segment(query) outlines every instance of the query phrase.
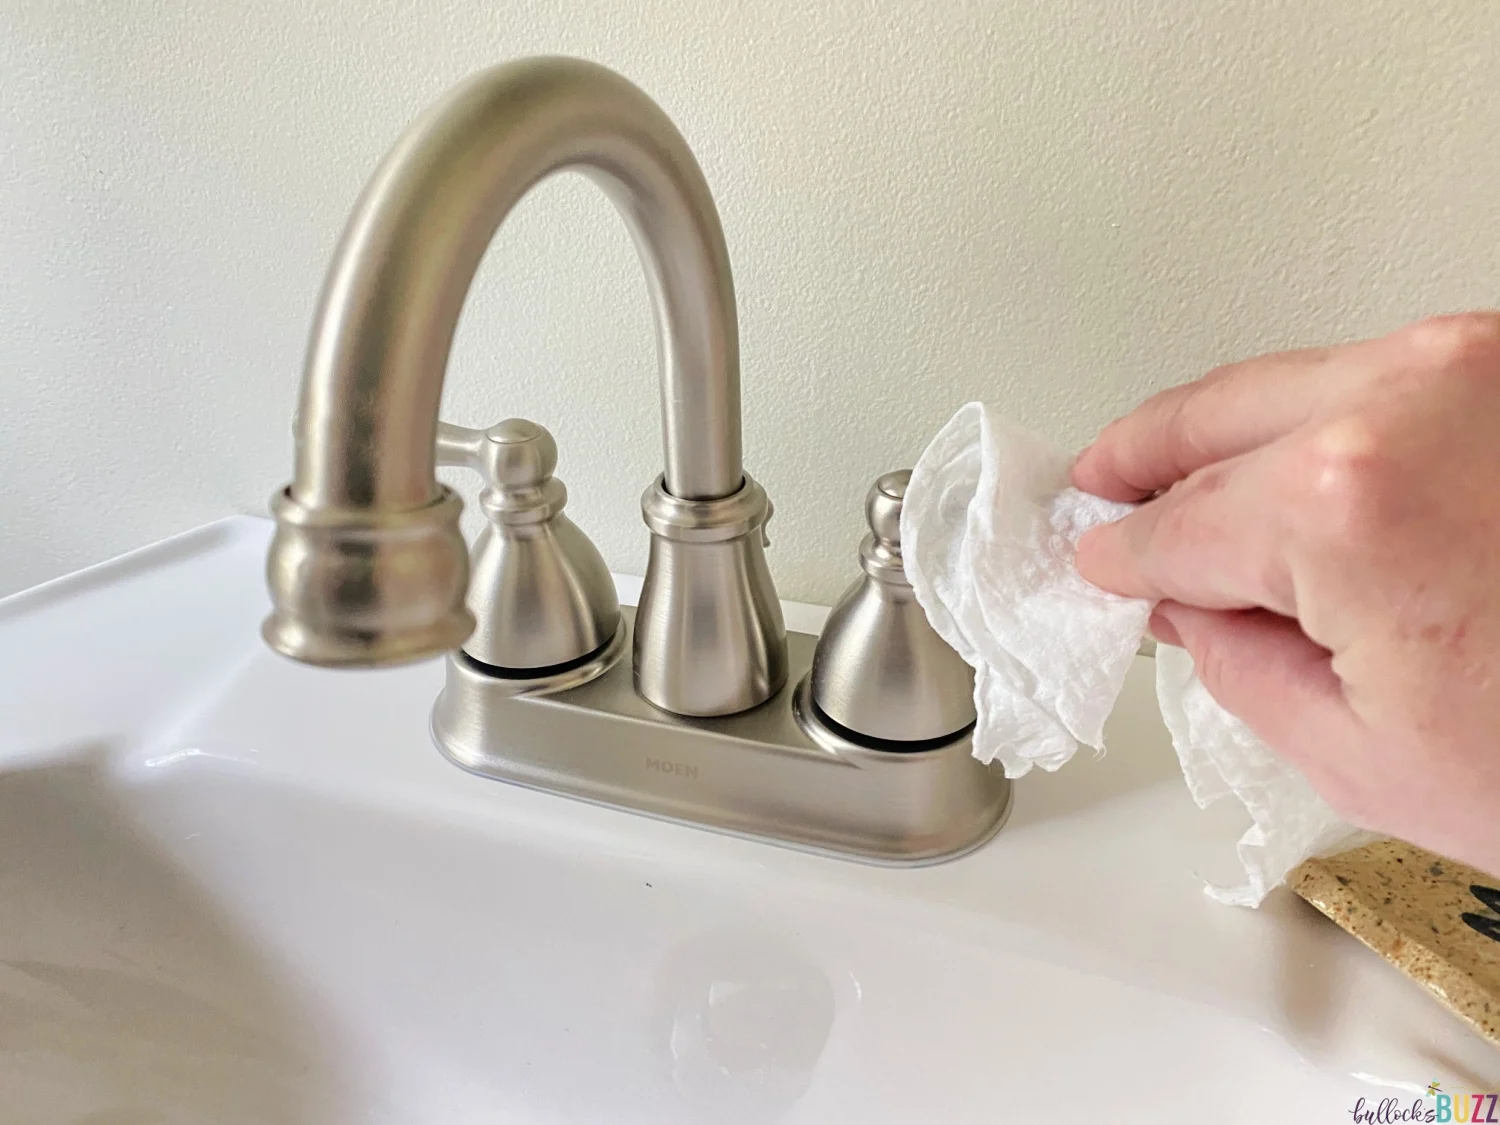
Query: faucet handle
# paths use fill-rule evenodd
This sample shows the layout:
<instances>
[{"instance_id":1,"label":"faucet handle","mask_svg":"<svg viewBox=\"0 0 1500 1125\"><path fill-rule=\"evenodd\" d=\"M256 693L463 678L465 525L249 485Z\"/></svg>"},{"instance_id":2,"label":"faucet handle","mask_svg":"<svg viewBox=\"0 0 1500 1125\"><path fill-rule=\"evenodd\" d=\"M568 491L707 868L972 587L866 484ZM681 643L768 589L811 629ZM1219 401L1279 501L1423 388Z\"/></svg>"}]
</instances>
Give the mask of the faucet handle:
<instances>
[{"instance_id":1,"label":"faucet handle","mask_svg":"<svg viewBox=\"0 0 1500 1125\"><path fill-rule=\"evenodd\" d=\"M901 552L900 521L910 470L882 474L866 494L865 513L870 532L859 547L863 575L849 587L830 613L814 652L809 689L813 711L845 736L886 749L921 749L962 737L975 722L973 670L931 627L905 573Z\"/></svg>"},{"instance_id":2,"label":"faucet handle","mask_svg":"<svg viewBox=\"0 0 1500 1125\"><path fill-rule=\"evenodd\" d=\"M555 440L548 429L526 419L512 418L482 430L439 422L436 443L438 464L469 468L478 474L486 485L480 501L492 522L520 524L544 521L559 514L567 502L567 489L553 474L557 465L558 452Z\"/></svg>"},{"instance_id":3,"label":"faucet handle","mask_svg":"<svg viewBox=\"0 0 1500 1125\"><path fill-rule=\"evenodd\" d=\"M605 649L619 629L620 614L612 577L593 543L562 513L568 496L565 485L553 476L559 453L549 430L526 419L508 419L483 430L439 422L436 437L437 463L473 469L486 485L479 500L489 522L474 543L468 604L478 624L463 648L469 657L496 675L536 674L590 658Z\"/></svg>"},{"instance_id":4,"label":"faucet handle","mask_svg":"<svg viewBox=\"0 0 1500 1125\"><path fill-rule=\"evenodd\" d=\"M468 468L480 474L488 487L507 489L540 488L551 480L556 469L558 452L555 440L547 429L526 419L512 418L482 430L439 421L436 440L438 464Z\"/></svg>"},{"instance_id":5,"label":"faucet handle","mask_svg":"<svg viewBox=\"0 0 1500 1125\"><path fill-rule=\"evenodd\" d=\"M440 421L437 423L436 442L437 464L470 468L477 472L483 472L481 455L486 438L486 431Z\"/></svg>"},{"instance_id":6,"label":"faucet handle","mask_svg":"<svg viewBox=\"0 0 1500 1125\"><path fill-rule=\"evenodd\" d=\"M880 547L899 558L901 546L900 523L905 494L911 475L911 470L899 470L884 474L876 480L867 494L865 502L865 515L876 546Z\"/></svg>"}]
</instances>

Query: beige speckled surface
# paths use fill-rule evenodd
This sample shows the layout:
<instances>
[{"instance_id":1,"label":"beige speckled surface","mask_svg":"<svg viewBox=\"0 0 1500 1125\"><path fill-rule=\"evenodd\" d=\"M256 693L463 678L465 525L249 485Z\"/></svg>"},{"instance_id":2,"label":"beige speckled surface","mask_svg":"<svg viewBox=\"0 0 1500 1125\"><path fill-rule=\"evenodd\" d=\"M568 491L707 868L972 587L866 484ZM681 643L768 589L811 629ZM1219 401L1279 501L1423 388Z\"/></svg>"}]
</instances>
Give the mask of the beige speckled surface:
<instances>
[{"instance_id":1,"label":"beige speckled surface","mask_svg":"<svg viewBox=\"0 0 1500 1125\"><path fill-rule=\"evenodd\" d=\"M1431 992L1493 1043L1500 1047L1500 913L1475 894L1475 887L1493 904L1500 901L1499 881L1475 869L1398 841L1388 839L1331 857L1309 860L1291 874L1290 885L1301 896Z\"/></svg>"}]
</instances>

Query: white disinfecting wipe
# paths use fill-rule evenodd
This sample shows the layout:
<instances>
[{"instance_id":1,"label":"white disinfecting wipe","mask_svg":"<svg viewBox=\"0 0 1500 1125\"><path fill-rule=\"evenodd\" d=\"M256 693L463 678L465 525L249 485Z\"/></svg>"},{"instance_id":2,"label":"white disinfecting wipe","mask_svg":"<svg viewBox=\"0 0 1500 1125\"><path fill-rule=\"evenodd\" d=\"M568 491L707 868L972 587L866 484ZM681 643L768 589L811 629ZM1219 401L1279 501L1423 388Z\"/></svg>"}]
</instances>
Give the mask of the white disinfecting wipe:
<instances>
[{"instance_id":1,"label":"white disinfecting wipe","mask_svg":"<svg viewBox=\"0 0 1500 1125\"><path fill-rule=\"evenodd\" d=\"M914 467L902 509L901 540L906 572L934 629L976 670L974 756L1002 762L1007 777L1021 777L1035 766L1056 771L1084 744L1103 751L1103 728L1147 627L1152 603L1110 594L1086 582L1075 569L1076 542L1088 528L1119 519L1133 507L1086 494L1069 485L1070 455L976 402L962 407L935 437ZM1246 878L1242 886L1205 888L1218 901L1254 907L1304 859L1345 849L1376 838L1341 821L1294 768L1280 760L1241 721L1216 704L1194 673L1191 657L1181 649L1161 644L1157 650L1157 697L1191 794L1200 808L1231 795L1244 804L1254 822L1236 844Z\"/></svg>"}]
</instances>

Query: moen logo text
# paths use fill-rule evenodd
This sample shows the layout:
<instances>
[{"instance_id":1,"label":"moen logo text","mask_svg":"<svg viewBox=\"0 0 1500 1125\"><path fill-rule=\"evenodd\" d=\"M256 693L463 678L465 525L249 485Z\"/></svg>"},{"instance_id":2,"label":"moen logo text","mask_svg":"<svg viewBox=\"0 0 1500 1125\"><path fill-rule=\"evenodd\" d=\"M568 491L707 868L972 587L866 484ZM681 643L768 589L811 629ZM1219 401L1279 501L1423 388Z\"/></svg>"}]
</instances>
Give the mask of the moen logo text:
<instances>
[{"instance_id":1,"label":"moen logo text","mask_svg":"<svg viewBox=\"0 0 1500 1125\"><path fill-rule=\"evenodd\" d=\"M692 765L648 757L646 759L646 767L648 771L654 771L688 779L696 779L698 775L698 768Z\"/></svg>"}]
</instances>

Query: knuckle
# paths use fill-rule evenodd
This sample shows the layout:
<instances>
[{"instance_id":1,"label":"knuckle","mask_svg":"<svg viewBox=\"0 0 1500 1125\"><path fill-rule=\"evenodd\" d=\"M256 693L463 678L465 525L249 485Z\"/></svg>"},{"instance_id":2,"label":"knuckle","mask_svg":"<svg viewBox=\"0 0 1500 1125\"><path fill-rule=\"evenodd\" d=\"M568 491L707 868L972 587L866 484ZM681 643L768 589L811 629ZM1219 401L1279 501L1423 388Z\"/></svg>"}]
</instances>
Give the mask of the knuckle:
<instances>
[{"instance_id":1,"label":"knuckle","mask_svg":"<svg viewBox=\"0 0 1500 1125\"><path fill-rule=\"evenodd\" d=\"M1307 499L1304 514L1316 536L1368 544L1383 537L1399 495L1400 480L1380 428L1361 416L1352 416L1322 426L1314 434L1299 459L1300 493Z\"/></svg>"},{"instance_id":2,"label":"knuckle","mask_svg":"<svg viewBox=\"0 0 1500 1125\"><path fill-rule=\"evenodd\" d=\"M1500 375L1500 311L1481 311L1433 317L1419 321L1402 330L1405 341L1424 367L1443 373L1472 371Z\"/></svg>"},{"instance_id":3,"label":"knuckle","mask_svg":"<svg viewBox=\"0 0 1500 1125\"><path fill-rule=\"evenodd\" d=\"M1214 428L1218 416L1211 399L1200 397L1191 400L1186 398L1179 401L1172 417L1173 453L1179 470L1186 472L1212 461L1209 451L1212 445L1209 431Z\"/></svg>"}]
</instances>

